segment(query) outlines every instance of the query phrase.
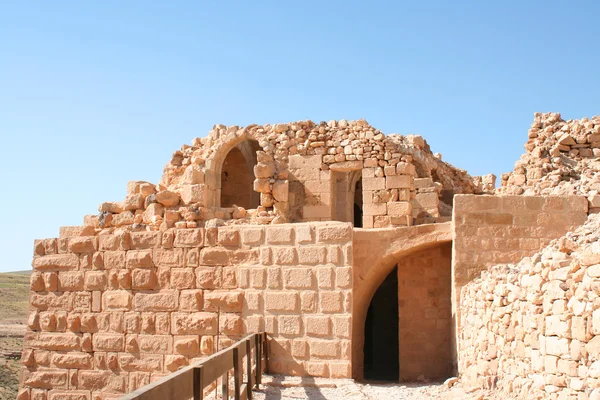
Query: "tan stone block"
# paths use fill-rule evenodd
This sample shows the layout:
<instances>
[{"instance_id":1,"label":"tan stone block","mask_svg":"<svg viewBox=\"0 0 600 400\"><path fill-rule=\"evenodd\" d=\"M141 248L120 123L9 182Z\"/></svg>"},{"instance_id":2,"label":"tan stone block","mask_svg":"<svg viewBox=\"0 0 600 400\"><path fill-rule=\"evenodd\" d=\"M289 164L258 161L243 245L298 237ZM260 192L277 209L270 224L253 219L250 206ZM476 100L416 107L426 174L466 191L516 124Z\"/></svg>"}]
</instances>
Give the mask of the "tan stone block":
<instances>
[{"instance_id":1,"label":"tan stone block","mask_svg":"<svg viewBox=\"0 0 600 400\"><path fill-rule=\"evenodd\" d=\"M239 230L236 228L224 227L218 228L218 244L222 246L229 247L239 247L240 243L240 239Z\"/></svg>"},{"instance_id":2,"label":"tan stone block","mask_svg":"<svg viewBox=\"0 0 600 400\"><path fill-rule=\"evenodd\" d=\"M291 292L265 292L265 306L266 310L271 312L284 311L297 311L298 307L298 294Z\"/></svg>"},{"instance_id":3,"label":"tan stone block","mask_svg":"<svg viewBox=\"0 0 600 400\"><path fill-rule=\"evenodd\" d=\"M50 390L48 393L48 400L90 400L90 393L86 391L79 391L71 390L67 391L61 390Z\"/></svg>"},{"instance_id":4,"label":"tan stone block","mask_svg":"<svg viewBox=\"0 0 600 400\"><path fill-rule=\"evenodd\" d=\"M173 334L192 335L213 335L217 334L217 314L204 312L188 313L174 312L176 313L172 313L172 319L171 328Z\"/></svg>"},{"instance_id":5,"label":"tan stone block","mask_svg":"<svg viewBox=\"0 0 600 400\"><path fill-rule=\"evenodd\" d=\"M220 273L221 269L217 267L200 267L195 269L196 279L196 287L204 289L213 289L220 286L221 282L221 278Z\"/></svg>"},{"instance_id":6,"label":"tan stone block","mask_svg":"<svg viewBox=\"0 0 600 400\"><path fill-rule=\"evenodd\" d=\"M245 245L250 246L254 246L259 245L264 243L264 228L246 228L246 227L240 231L242 242Z\"/></svg>"},{"instance_id":7,"label":"tan stone block","mask_svg":"<svg viewBox=\"0 0 600 400\"><path fill-rule=\"evenodd\" d=\"M45 289L45 285L42 273L38 272L32 272L30 276L30 290L38 292L46 290Z\"/></svg>"},{"instance_id":8,"label":"tan stone block","mask_svg":"<svg viewBox=\"0 0 600 400\"><path fill-rule=\"evenodd\" d=\"M292 247L272 247L273 260L275 264L280 265L293 265L297 263L296 249Z\"/></svg>"},{"instance_id":9,"label":"tan stone block","mask_svg":"<svg viewBox=\"0 0 600 400\"><path fill-rule=\"evenodd\" d=\"M320 169L322 161L322 155L300 155L297 154L289 156L289 169Z\"/></svg>"},{"instance_id":10,"label":"tan stone block","mask_svg":"<svg viewBox=\"0 0 600 400\"><path fill-rule=\"evenodd\" d=\"M386 189L386 178L384 177L366 178L363 177L362 182L362 186L365 191Z\"/></svg>"},{"instance_id":11,"label":"tan stone block","mask_svg":"<svg viewBox=\"0 0 600 400\"><path fill-rule=\"evenodd\" d=\"M318 287L321 288L329 289L333 288L333 282L334 276L333 269L329 267L318 267L317 270L317 277Z\"/></svg>"},{"instance_id":12,"label":"tan stone block","mask_svg":"<svg viewBox=\"0 0 600 400\"><path fill-rule=\"evenodd\" d=\"M297 248L298 256L298 263L305 265L313 265L322 264L326 262L326 248L323 246L301 246Z\"/></svg>"},{"instance_id":13,"label":"tan stone block","mask_svg":"<svg viewBox=\"0 0 600 400\"><path fill-rule=\"evenodd\" d=\"M297 244L306 244L314 242L314 230L310 225L306 224L299 224L294 226L295 230L295 236Z\"/></svg>"},{"instance_id":14,"label":"tan stone block","mask_svg":"<svg viewBox=\"0 0 600 400\"><path fill-rule=\"evenodd\" d=\"M309 342L310 356L320 358L338 358L340 354L340 346L339 342L333 340L329 340L311 339Z\"/></svg>"},{"instance_id":15,"label":"tan stone block","mask_svg":"<svg viewBox=\"0 0 600 400\"><path fill-rule=\"evenodd\" d=\"M352 239L352 228L350 224L335 224L337 225L319 226L317 229L317 236L320 243L341 243L349 241Z\"/></svg>"},{"instance_id":16,"label":"tan stone block","mask_svg":"<svg viewBox=\"0 0 600 400\"><path fill-rule=\"evenodd\" d=\"M385 203L371 203L369 204L364 204L363 207L363 212L365 216L387 215L387 204Z\"/></svg>"},{"instance_id":17,"label":"tan stone block","mask_svg":"<svg viewBox=\"0 0 600 400\"><path fill-rule=\"evenodd\" d=\"M147 289L152 289L156 288L158 282L156 274L153 270L141 269L136 269L132 271L132 287L134 290Z\"/></svg>"},{"instance_id":18,"label":"tan stone block","mask_svg":"<svg viewBox=\"0 0 600 400\"><path fill-rule=\"evenodd\" d=\"M278 267L267 268L267 287L270 289L281 289L283 284L281 269Z\"/></svg>"},{"instance_id":19,"label":"tan stone block","mask_svg":"<svg viewBox=\"0 0 600 400\"><path fill-rule=\"evenodd\" d=\"M394 176L389 176L385 178L385 189L399 188L397 189L406 188L410 188L413 182L412 176L408 175L398 175ZM382 189L384 188L379 188Z\"/></svg>"},{"instance_id":20,"label":"tan stone block","mask_svg":"<svg viewBox=\"0 0 600 400\"><path fill-rule=\"evenodd\" d=\"M204 245L204 229L200 228L196 228L194 229L176 229L175 233L174 246L177 247L196 247Z\"/></svg>"},{"instance_id":21,"label":"tan stone block","mask_svg":"<svg viewBox=\"0 0 600 400\"><path fill-rule=\"evenodd\" d=\"M170 281L172 289L191 289L195 288L195 277L194 270L190 268L171 268L171 277Z\"/></svg>"},{"instance_id":22,"label":"tan stone block","mask_svg":"<svg viewBox=\"0 0 600 400\"><path fill-rule=\"evenodd\" d=\"M256 266L258 267L251 268L249 272L250 273L251 287L257 289L264 289L266 284L266 270L263 268Z\"/></svg>"},{"instance_id":23,"label":"tan stone block","mask_svg":"<svg viewBox=\"0 0 600 400\"><path fill-rule=\"evenodd\" d=\"M320 306L321 312L328 313L334 313L343 311L342 294L336 291L334 292L319 292Z\"/></svg>"},{"instance_id":24,"label":"tan stone block","mask_svg":"<svg viewBox=\"0 0 600 400\"><path fill-rule=\"evenodd\" d=\"M352 287L352 268L346 267L340 267L335 269L336 279L336 287L343 288L347 289Z\"/></svg>"},{"instance_id":25,"label":"tan stone block","mask_svg":"<svg viewBox=\"0 0 600 400\"><path fill-rule=\"evenodd\" d=\"M103 310L118 311L127 311L131 309L132 301L132 295L130 292L123 290L116 290L114 291L107 291L102 294Z\"/></svg>"},{"instance_id":26,"label":"tan stone block","mask_svg":"<svg viewBox=\"0 0 600 400\"><path fill-rule=\"evenodd\" d=\"M179 305L179 309L182 311L198 311L202 310L203 304L203 294L202 290L182 290L180 294Z\"/></svg>"},{"instance_id":27,"label":"tan stone block","mask_svg":"<svg viewBox=\"0 0 600 400\"><path fill-rule=\"evenodd\" d=\"M160 246L161 242L161 236L160 232L130 232L131 244L131 249L148 249Z\"/></svg>"},{"instance_id":28,"label":"tan stone block","mask_svg":"<svg viewBox=\"0 0 600 400\"><path fill-rule=\"evenodd\" d=\"M302 321L300 316L294 315L284 315L278 317L278 330L280 335L285 336L299 336L301 332Z\"/></svg>"},{"instance_id":29,"label":"tan stone block","mask_svg":"<svg viewBox=\"0 0 600 400\"><path fill-rule=\"evenodd\" d=\"M149 372L157 372L162 371L162 366L163 356L161 355L145 354L141 355L121 354L118 357L118 363L122 370L130 372L136 372L140 371Z\"/></svg>"},{"instance_id":30,"label":"tan stone block","mask_svg":"<svg viewBox=\"0 0 600 400\"><path fill-rule=\"evenodd\" d=\"M83 390L104 391L108 392L125 393L126 389L126 377L117 375L110 371L81 371L79 374L79 389Z\"/></svg>"},{"instance_id":31,"label":"tan stone block","mask_svg":"<svg viewBox=\"0 0 600 400\"><path fill-rule=\"evenodd\" d=\"M101 333L94 333L92 339L93 347L94 351L114 351L119 352L124 351L124 336L119 334Z\"/></svg>"},{"instance_id":32,"label":"tan stone block","mask_svg":"<svg viewBox=\"0 0 600 400\"><path fill-rule=\"evenodd\" d=\"M89 271L85 273L84 286L85 290L105 290L107 283L107 278L104 272L98 271Z\"/></svg>"},{"instance_id":33,"label":"tan stone block","mask_svg":"<svg viewBox=\"0 0 600 400\"><path fill-rule=\"evenodd\" d=\"M400 201L398 202L393 202L387 203L387 214L391 216L395 216L412 215L412 206L410 202L404 201Z\"/></svg>"},{"instance_id":34,"label":"tan stone block","mask_svg":"<svg viewBox=\"0 0 600 400\"><path fill-rule=\"evenodd\" d=\"M292 356L296 359L306 359L308 356L308 344L306 340L301 339L297 339L292 341L292 345L291 352Z\"/></svg>"},{"instance_id":35,"label":"tan stone block","mask_svg":"<svg viewBox=\"0 0 600 400\"><path fill-rule=\"evenodd\" d=\"M267 227L266 232L267 244L293 244L294 238L294 230L292 226L275 226L273 227Z\"/></svg>"},{"instance_id":36,"label":"tan stone block","mask_svg":"<svg viewBox=\"0 0 600 400\"><path fill-rule=\"evenodd\" d=\"M230 251L222 248L203 248L200 253L199 263L203 265L228 265L230 262Z\"/></svg>"},{"instance_id":37,"label":"tan stone block","mask_svg":"<svg viewBox=\"0 0 600 400\"><path fill-rule=\"evenodd\" d=\"M45 389L60 388L67 388L68 382L68 375L66 370L60 370L52 369L50 370L44 370L30 373L26 375L24 381L25 385L31 388L41 388Z\"/></svg>"},{"instance_id":38,"label":"tan stone block","mask_svg":"<svg viewBox=\"0 0 600 400\"><path fill-rule=\"evenodd\" d=\"M351 366L350 362L331 362L329 365L330 376L333 378L351 378Z\"/></svg>"},{"instance_id":39,"label":"tan stone block","mask_svg":"<svg viewBox=\"0 0 600 400\"><path fill-rule=\"evenodd\" d=\"M60 272L58 275L58 287L59 291L78 291L83 290L84 284L84 274L81 272Z\"/></svg>"},{"instance_id":40,"label":"tan stone block","mask_svg":"<svg viewBox=\"0 0 600 400\"><path fill-rule=\"evenodd\" d=\"M156 354L165 354L172 353L172 342L173 338L169 335L149 335L139 334L138 339L139 348L141 352Z\"/></svg>"},{"instance_id":41,"label":"tan stone block","mask_svg":"<svg viewBox=\"0 0 600 400\"><path fill-rule=\"evenodd\" d=\"M77 269L79 265L79 259L77 255L73 254L55 254L39 257L34 258L33 263L33 268L40 271L61 271L68 270Z\"/></svg>"},{"instance_id":42,"label":"tan stone block","mask_svg":"<svg viewBox=\"0 0 600 400\"><path fill-rule=\"evenodd\" d=\"M244 325L243 320L240 315L236 314L221 313L219 319L219 333L227 335L240 335L244 333Z\"/></svg>"},{"instance_id":43,"label":"tan stone block","mask_svg":"<svg viewBox=\"0 0 600 400\"><path fill-rule=\"evenodd\" d=\"M104 268L109 269L118 269L125 268L125 259L126 251L104 251L103 258Z\"/></svg>"},{"instance_id":44,"label":"tan stone block","mask_svg":"<svg viewBox=\"0 0 600 400\"><path fill-rule=\"evenodd\" d=\"M92 358L89 354L85 353L70 352L66 354L58 354L56 353L52 355L52 363L55 367L59 368L68 369L92 369Z\"/></svg>"},{"instance_id":45,"label":"tan stone block","mask_svg":"<svg viewBox=\"0 0 600 400\"><path fill-rule=\"evenodd\" d=\"M192 185L183 185L180 190L181 195L181 199L185 205L191 204L198 203L204 204L205 200L205 184L194 184Z\"/></svg>"},{"instance_id":46,"label":"tan stone block","mask_svg":"<svg viewBox=\"0 0 600 400\"><path fill-rule=\"evenodd\" d=\"M136 293L134 297L134 309L138 311L174 311L178 309L178 292L173 290L169 291L163 291L156 293Z\"/></svg>"},{"instance_id":47,"label":"tan stone block","mask_svg":"<svg viewBox=\"0 0 600 400\"><path fill-rule=\"evenodd\" d=\"M327 316L306 316L306 334L309 336L322 337L326 337L331 335L331 319Z\"/></svg>"},{"instance_id":48,"label":"tan stone block","mask_svg":"<svg viewBox=\"0 0 600 400\"><path fill-rule=\"evenodd\" d=\"M73 237L69 239L69 251L73 253L92 253L96 251L98 247L98 238L93 236L82 236L78 237Z\"/></svg>"},{"instance_id":49,"label":"tan stone block","mask_svg":"<svg viewBox=\"0 0 600 400\"><path fill-rule=\"evenodd\" d=\"M317 311L318 298L316 293L313 291L304 291L300 293L301 309L302 313L313 313Z\"/></svg>"},{"instance_id":50,"label":"tan stone block","mask_svg":"<svg viewBox=\"0 0 600 400\"><path fill-rule=\"evenodd\" d=\"M166 356L165 357L165 367L168 371L173 372L177 371L180 368L188 365L188 362L186 357L178 355L168 355Z\"/></svg>"},{"instance_id":51,"label":"tan stone block","mask_svg":"<svg viewBox=\"0 0 600 400\"><path fill-rule=\"evenodd\" d=\"M306 205L302 207L303 212L302 215L305 220L316 220L323 219L331 217L331 210L330 205L326 204L324 205Z\"/></svg>"},{"instance_id":52,"label":"tan stone block","mask_svg":"<svg viewBox=\"0 0 600 400\"><path fill-rule=\"evenodd\" d=\"M236 291L214 291L208 292L208 291L204 293L204 309L208 311L215 311L219 310L229 312L242 311L243 299L242 292Z\"/></svg>"},{"instance_id":53,"label":"tan stone block","mask_svg":"<svg viewBox=\"0 0 600 400\"><path fill-rule=\"evenodd\" d=\"M126 258L126 266L131 269L134 268L149 268L155 266L152 257L152 249L146 249L144 250L133 250L127 251Z\"/></svg>"},{"instance_id":54,"label":"tan stone block","mask_svg":"<svg viewBox=\"0 0 600 400\"><path fill-rule=\"evenodd\" d=\"M513 218L512 214L506 213L485 213L485 222L486 224L495 225L511 225L513 222Z\"/></svg>"},{"instance_id":55,"label":"tan stone block","mask_svg":"<svg viewBox=\"0 0 600 400\"><path fill-rule=\"evenodd\" d=\"M174 336L174 348L176 353L192 357L199 355L200 351L200 341L198 336Z\"/></svg>"},{"instance_id":56,"label":"tan stone block","mask_svg":"<svg viewBox=\"0 0 600 400\"><path fill-rule=\"evenodd\" d=\"M284 268L283 270L285 287L289 289L292 288L298 289L307 288L312 288L314 285L313 271L309 268Z\"/></svg>"}]
</instances>

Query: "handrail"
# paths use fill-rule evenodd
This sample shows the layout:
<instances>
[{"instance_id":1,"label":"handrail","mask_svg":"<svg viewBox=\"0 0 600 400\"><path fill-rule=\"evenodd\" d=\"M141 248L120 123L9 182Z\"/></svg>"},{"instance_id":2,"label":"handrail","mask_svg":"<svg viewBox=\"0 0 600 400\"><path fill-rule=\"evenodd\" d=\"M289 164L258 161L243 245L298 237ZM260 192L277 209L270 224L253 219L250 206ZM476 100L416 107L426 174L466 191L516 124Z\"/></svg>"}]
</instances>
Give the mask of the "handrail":
<instances>
[{"instance_id":1,"label":"handrail","mask_svg":"<svg viewBox=\"0 0 600 400\"><path fill-rule=\"evenodd\" d=\"M192 398L196 400L203 400L204 389L210 385L219 378L222 378L221 390L223 399L229 399L229 371L233 368L234 392L234 400L252 400L252 387L261 383L263 365L261 358L265 357L265 369L268 370L268 357L266 333L254 333L247 336L230 346L216 353L201 361L185 367L154 382L144 386L120 398L120 400L188 400ZM242 360L246 356L247 381L243 383L243 371ZM254 365L255 369L253 372L252 357L252 349L255 349Z\"/></svg>"}]
</instances>

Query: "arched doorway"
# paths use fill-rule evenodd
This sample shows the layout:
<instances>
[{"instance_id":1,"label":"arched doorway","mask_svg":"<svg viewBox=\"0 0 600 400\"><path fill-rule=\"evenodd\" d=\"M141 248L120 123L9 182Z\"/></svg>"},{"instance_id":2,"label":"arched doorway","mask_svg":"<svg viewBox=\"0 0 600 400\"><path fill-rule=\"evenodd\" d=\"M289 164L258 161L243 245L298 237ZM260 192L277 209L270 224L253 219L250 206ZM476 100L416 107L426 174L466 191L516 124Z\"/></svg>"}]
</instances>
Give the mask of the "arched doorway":
<instances>
[{"instance_id":1,"label":"arched doorway","mask_svg":"<svg viewBox=\"0 0 600 400\"><path fill-rule=\"evenodd\" d=\"M355 227L362 227L363 201L361 170L352 170L350 171L332 171L332 179L333 183L332 194L332 212L333 220L344 222L352 222Z\"/></svg>"},{"instance_id":2,"label":"arched doorway","mask_svg":"<svg viewBox=\"0 0 600 400\"><path fill-rule=\"evenodd\" d=\"M257 157L256 152L261 149L257 141L253 140L245 140L231 149L225 158L221 170L221 186L220 207L230 207L235 205L249 209L254 209L258 207L260 203L260 194L253 190L254 174L253 168L257 163Z\"/></svg>"},{"instance_id":3,"label":"arched doorway","mask_svg":"<svg viewBox=\"0 0 600 400\"><path fill-rule=\"evenodd\" d=\"M364 365L364 379L369 380L397 381L399 377L399 352L398 303L398 271L396 267L382 283L374 295L368 310L365 324Z\"/></svg>"},{"instance_id":4,"label":"arched doorway","mask_svg":"<svg viewBox=\"0 0 600 400\"><path fill-rule=\"evenodd\" d=\"M399 375L395 378L402 381L441 380L450 376L456 356L452 349L453 335L453 321L451 311L451 231L449 223L375 231L355 229L353 240L353 325L352 342L353 378L360 380L365 378L365 353L369 352L365 336L369 309L371 302L381 285L393 271L397 270L397 289L398 309L396 316L398 321Z\"/></svg>"}]
</instances>

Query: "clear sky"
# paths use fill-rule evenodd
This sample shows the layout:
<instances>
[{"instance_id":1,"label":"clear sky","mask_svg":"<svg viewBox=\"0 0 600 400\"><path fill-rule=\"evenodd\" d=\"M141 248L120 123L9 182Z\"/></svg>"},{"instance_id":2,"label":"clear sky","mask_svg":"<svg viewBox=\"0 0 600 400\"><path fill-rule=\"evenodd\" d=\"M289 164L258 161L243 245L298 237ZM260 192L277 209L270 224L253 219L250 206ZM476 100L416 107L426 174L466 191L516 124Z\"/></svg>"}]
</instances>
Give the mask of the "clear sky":
<instances>
[{"instance_id":1,"label":"clear sky","mask_svg":"<svg viewBox=\"0 0 600 400\"><path fill-rule=\"evenodd\" d=\"M56 237L60 225L80 225L85 214L96 213L99 202L124 199L127 180L158 181L171 153L195 137L203 136L217 123L241 125L295 121L363 118L386 133L418 133L425 137L434 152L441 152L445 160L475 175L508 172L523 151L528 127L536 111L559 111L568 119L600 114L600 23L600 3L593 1L410 1L318 1L113 1L91 2L44 1L2 2L0 8L0 167L2 172L0 242L0 272L30 269L34 238Z\"/></svg>"}]
</instances>

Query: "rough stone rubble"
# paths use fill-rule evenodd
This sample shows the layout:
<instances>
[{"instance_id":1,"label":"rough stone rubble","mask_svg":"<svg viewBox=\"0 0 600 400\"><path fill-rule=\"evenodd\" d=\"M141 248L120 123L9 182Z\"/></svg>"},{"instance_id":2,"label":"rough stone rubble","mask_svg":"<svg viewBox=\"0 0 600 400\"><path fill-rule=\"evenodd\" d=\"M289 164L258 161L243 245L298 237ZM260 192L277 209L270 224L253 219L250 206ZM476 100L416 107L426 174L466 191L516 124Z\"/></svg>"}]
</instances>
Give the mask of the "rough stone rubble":
<instances>
[{"instance_id":1,"label":"rough stone rubble","mask_svg":"<svg viewBox=\"0 0 600 400\"><path fill-rule=\"evenodd\" d=\"M502 175L502 187L498 189L498 194L547 195L568 195L572 194L585 195L590 203L591 212L597 212L600 205L600 116L578 120L562 120L560 113L536 113L534 120L528 132L528 140L525 146L526 151L516 163L513 172Z\"/></svg>"},{"instance_id":2,"label":"rough stone rubble","mask_svg":"<svg viewBox=\"0 0 600 400\"><path fill-rule=\"evenodd\" d=\"M130 182L125 200L120 202L105 202L99 206L100 215L86 217L86 224L100 229L125 226L144 227L154 230L160 229L203 226L206 220L215 220L216 224L250 223L268 224L309 220L323 215L301 215L294 209L305 204L296 204L289 198L297 192L297 182L304 184L307 178L295 176L294 172L314 166L293 162L294 156L315 156L316 170L325 173L369 168L374 178L398 175L398 184L391 187L375 188L371 194L373 204L398 203L412 201L413 207L402 209L425 222L436 222L434 218L451 213L451 196L456 193L481 193L493 191L494 176L473 177L443 161L439 154L433 154L422 136L393 134L386 136L363 120L353 121L341 120L317 123L306 121L284 124L251 125L246 127L216 125L206 137L194 139L191 145L185 145L173 154L158 185L145 182ZM260 205L255 209L247 210L241 207L219 207L218 200L220 166L230 149L244 140L256 140L260 147L254 172L254 190L260 193ZM323 196L329 196L329 191L316 195L316 200L306 196L295 203L323 202ZM379 226L391 223L383 217L377 218L378 211L374 211L375 220L380 219ZM419 197L424 198L425 207L419 207ZM411 181L421 179L416 190ZM399 181L404 175L406 183Z\"/></svg>"}]
</instances>

